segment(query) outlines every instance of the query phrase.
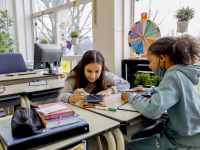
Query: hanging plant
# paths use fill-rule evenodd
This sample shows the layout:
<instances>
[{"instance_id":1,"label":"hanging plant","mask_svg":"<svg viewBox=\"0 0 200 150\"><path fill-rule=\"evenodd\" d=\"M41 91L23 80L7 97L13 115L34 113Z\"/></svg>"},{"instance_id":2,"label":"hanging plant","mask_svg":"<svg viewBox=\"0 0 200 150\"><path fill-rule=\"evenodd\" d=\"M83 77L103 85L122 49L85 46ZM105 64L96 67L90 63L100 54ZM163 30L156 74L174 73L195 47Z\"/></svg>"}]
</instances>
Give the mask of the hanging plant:
<instances>
[{"instance_id":1,"label":"hanging plant","mask_svg":"<svg viewBox=\"0 0 200 150\"><path fill-rule=\"evenodd\" d=\"M6 11L0 11L0 53L14 53L14 45L16 45L16 40L12 39L11 36L10 32L9 31L9 27L13 26L13 22L16 20L13 20L13 18L9 16L9 14L8 10L4 10Z\"/></svg>"},{"instance_id":2,"label":"hanging plant","mask_svg":"<svg viewBox=\"0 0 200 150\"><path fill-rule=\"evenodd\" d=\"M79 31L73 31L70 33L70 37L73 38L79 38L80 36L80 35Z\"/></svg>"},{"instance_id":3,"label":"hanging plant","mask_svg":"<svg viewBox=\"0 0 200 150\"><path fill-rule=\"evenodd\" d=\"M176 12L174 17L178 19L177 26L177 32L184 33L182 32L187 32L188 28L189 20L192 20L190 19L194 18L195 10L194 8L189 8L189 6L186 8L182 7L182 9L178 9Z\"/></svg>"},{"instance_id":4,"label":"hanging plant","mask_svg":"<svg viewBox=\"0 0 200 150\"><path fill-rule=\"evenodd\" d=\"M188 21L192 19L193 17L194 19L195 9L193 8L189 8L189 6L186 8L182 7L182 9L178 9L176 12L175 16L173 16L179 20L177 21Z\"/></svg>"},{"instance_id":5,"label":"hanging plant","mask_svg":"<svg viewBox=\"0 0 200 150\"><path fill-rule=\"evenodd\" d=\"M43 39L39 42L45 44L49 44L49 42L45 39Z\"/></svg>"}]
</instances>

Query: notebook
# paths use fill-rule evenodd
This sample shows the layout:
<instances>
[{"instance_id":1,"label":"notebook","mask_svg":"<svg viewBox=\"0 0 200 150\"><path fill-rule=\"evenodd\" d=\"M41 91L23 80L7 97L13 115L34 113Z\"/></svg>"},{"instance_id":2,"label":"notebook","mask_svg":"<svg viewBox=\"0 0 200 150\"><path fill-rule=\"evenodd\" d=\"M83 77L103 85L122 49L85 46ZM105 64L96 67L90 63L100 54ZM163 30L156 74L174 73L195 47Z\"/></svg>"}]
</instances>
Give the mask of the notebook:
<instances>
[{"instance_id":1,"label":"notebook","mask_svg":"<svg viewBox=\"0 0 200 150\"><path fill-rule=\"evenodd\" d=\"M66 125L60 126L56 128L52 128L48 130L45 132L39 134L24 138L16 138L12 136L11 125L8 125L8 124L11 120L11 118L8 118L4 120L4 124L6 121L7 126L4 125L0 125L0 139L4 149L9 150L18 149L22 150L23 149L27 149L39 146L46 144L52 143L56 141L60 141L61 140L79 135L85 133L89 132L89 124L84 120L80 118L79 117L79 122ZM1 124L1 120L0 123Z\"/></svg>"},{"instance_id":2,"label":"notebook","mask_svg":"<svg viewBox=\"0 0 200 150\"><path fill-rule=\"evenodd\" d=\"M43 118L40 114L40 117L44 124L45 124L45 128L48 129L61 126L64 125L65 125L77 122L79 121L79 117L78 119L79 115L76 113L70 116L64 117L62 117L60 122L59 119L60 118L47 119Z\"/></svg>"},{"instance_id":3,"label":"notebook","mask_svg":"<svg viewBox=\"0 0 200 150\"><path fill-rule=\"evenodd\" d=\"M74 114L74 111L63 103L64 102L55 102L57 103L53 103L38 105L38 109L40 109L55 105L59 105L64 106L67 108L65 109L54 112L48 113L49 114L41 112L40 111L41 116L46 119L59 118L62 113L62 117L64 117L69 116Z\"/></svg>"},{"instance_id":4,"label":"notebook","mask_svg":"<svg viewBox=\"0 0 200 150\"><path fill-rule=\"evenodd\" d=\"M137 112L139 111L135 109L132 105L133 104L127 103L125 103L123 104L117 108L117 109L129 111Z\"/></svg>"}]
</instances>

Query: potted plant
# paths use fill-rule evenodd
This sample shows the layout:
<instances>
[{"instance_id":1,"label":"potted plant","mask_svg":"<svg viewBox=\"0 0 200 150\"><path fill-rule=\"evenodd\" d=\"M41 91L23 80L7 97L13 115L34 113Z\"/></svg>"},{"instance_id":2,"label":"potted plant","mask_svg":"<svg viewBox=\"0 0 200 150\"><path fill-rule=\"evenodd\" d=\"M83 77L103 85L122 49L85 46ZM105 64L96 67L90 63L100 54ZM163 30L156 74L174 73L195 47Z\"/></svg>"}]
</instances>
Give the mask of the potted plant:
<instances>
[{"instance_id":1,"label":"potted plant","mask_svg":"<svg viewBox=\"0 0 200 150\"><path fill-rule=\"evenodd\" d=\"M177 26L177 32L184 33L182 32L187 32L188 28L189 20L190 20L194 17L195 11L195 9L193 8L189 8L189 6L186 8L182 7L182 8L177 10L174 17L178 19Z\"/></svg>"},{"instance_id":2,"label":"potted plant","mask_svg":"<svg viewBox=\"0 0 200 150\"><path fill-rule=\"evenodd\" d=\"M80 32L78 31L72 31L70 34L71 39L72 37L72 41L73 45L78 45L78 39L80 35Z\"/></svg>"},{"instance_id":3,"label":"potted plant","mask_svg":"<svg viewBox=\"0 0 200 150\"><path fill-rule=\"evenodd\" d=\"M134 84L136 84L138 86L146 87L147 85L151 85L152 83L151 84L151 79L149 78L151 78L149 73L139 73L135 74Z\"/></svg>"},{"instance_id":4,"label":"potted plant","mask_svg":"<svg viewBox=\"0 0 200 150\"><path fill-rule=\"evenodd\" d=\"M8 10L4 10L6 11L0 11L0 53L14 53L14 45L16 44L16 40L12 39L11 36L10 32L9 31L9 27L11 27L12 26L14 21L12 17L9 16L9 14Z\"/></svg>"},{"instance_id":5,"label":"potted plant","mask_svg":"<svg viewBox=\"0 0 200 150\"><path fill-rule=\"evenodd\" d=\"M162 80L163 79L157 76L151 76L151 83L153 84L150 84L157 87Z\"/></svg>"},{"instance_id":6,"label":"potted plant","mask_svg":"<svg viewBox=\"0 0 200 150\"><path fill-rule=\"evenodd\" d=\"M49 43L46 39L42 39L40 42L40 43L45 44L49 44Z\"/></svg>"}]
</instances>

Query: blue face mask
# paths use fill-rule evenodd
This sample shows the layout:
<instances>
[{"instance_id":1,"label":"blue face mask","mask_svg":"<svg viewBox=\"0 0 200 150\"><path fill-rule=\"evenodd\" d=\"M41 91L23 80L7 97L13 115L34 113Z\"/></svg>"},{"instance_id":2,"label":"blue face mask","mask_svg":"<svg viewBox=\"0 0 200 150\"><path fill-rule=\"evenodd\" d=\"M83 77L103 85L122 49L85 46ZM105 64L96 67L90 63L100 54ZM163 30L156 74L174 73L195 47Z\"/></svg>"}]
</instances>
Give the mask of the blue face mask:
<instances>
[{"instance_id":1,"label":"blue face mask","mask_svg":"<svg viewBox=\"0 0 200 150\"><path fill-rule=\"evenodd\" d=\"M162 68L162 70L159 65L160 61L160 59L157 67L154 72L155 75L159 77L163 78L166 71L166 68L165 63Z\"/></svg>"}]
</instances>

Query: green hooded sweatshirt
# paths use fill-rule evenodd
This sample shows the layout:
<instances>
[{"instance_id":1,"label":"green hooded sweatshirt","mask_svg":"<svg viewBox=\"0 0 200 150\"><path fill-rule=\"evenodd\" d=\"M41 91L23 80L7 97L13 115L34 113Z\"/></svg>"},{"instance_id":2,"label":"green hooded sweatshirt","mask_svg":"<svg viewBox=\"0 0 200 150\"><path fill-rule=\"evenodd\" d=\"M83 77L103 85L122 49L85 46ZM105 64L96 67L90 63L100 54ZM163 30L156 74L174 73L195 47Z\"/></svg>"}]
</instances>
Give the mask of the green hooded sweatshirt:
<instances>
[{"instance_id":1,"label":"green hooded sweatshirt","mask_svg":"<svg viewBox=\"0 0 200 150\"><path fill-rule=\"evenodd\" d=\"M128 102L132 104L140 113L148 118L157 119L167 110L168 114L168 118L165 123L163 127L166 135L171 142L176 145L176 143L185 146L200 146L200 96L196 89L196 86L199 82L200 70L200 66L192 66L174 65L168 69L164 75L163 79L157 88L153 87L148 89L146 89L152 93L151 99L148 99L139 95L131 94L128 99Z\"/></svg>"}]
</instances>

